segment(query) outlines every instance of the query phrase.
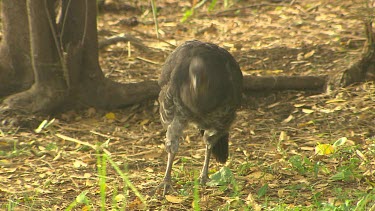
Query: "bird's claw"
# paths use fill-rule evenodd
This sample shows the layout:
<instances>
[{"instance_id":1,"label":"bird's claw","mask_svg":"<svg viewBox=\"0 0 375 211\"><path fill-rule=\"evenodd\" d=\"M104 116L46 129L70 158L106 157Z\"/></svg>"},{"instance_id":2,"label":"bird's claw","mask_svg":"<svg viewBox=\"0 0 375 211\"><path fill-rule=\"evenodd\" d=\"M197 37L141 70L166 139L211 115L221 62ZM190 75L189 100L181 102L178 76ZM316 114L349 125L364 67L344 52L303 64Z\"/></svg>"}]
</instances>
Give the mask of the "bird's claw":
<instances>
[{"instance_id":1,"label":"bird's claw","mask_svg":"<svg viewBox=\"0 0 375 211\"><path fill-rule=\"evenodd\" d=\"M164 181L161 183L156 187L155 187L151 193L151 195L154 195L157 191L158 190L162 188L163 188L163 195L162 195L163 197L167 194L169 190L172 190L173 193L176 193L177 192L173 187L171 183L171 181Z\"/></svg>"},{"instance_id":2,"label":"bird's claw","mask_svg":"<svg viewBox=\"0 0 375 211\"><path fill-rule=\"evenodd\" d=\"M199 178L200 183L201 185L205 185L209 180L208 176L206 175L207 176L201 175Z\"/></svg>"}]
</instances>

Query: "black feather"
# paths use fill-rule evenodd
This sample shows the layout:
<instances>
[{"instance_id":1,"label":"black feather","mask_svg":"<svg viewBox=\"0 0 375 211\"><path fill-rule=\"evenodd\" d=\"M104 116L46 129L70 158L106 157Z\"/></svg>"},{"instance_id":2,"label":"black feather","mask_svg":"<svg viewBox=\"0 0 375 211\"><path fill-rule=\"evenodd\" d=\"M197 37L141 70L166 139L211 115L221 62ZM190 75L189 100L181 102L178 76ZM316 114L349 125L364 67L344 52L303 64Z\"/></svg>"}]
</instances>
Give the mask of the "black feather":
<instances>
[{"instance_id":1,"label":"black feather","mask_svg":"<svg viewBox=\"0 0 375 211\"><path fill-rule=\"evenodd\" d=\"M217 162L221 163L225 163L227 160L229 155L229 151L228 142L229 135L227 132L226 134L219 138L217 142L213 145L212 152L213 157L215 158Z\"/></svg>"}]
</instances>

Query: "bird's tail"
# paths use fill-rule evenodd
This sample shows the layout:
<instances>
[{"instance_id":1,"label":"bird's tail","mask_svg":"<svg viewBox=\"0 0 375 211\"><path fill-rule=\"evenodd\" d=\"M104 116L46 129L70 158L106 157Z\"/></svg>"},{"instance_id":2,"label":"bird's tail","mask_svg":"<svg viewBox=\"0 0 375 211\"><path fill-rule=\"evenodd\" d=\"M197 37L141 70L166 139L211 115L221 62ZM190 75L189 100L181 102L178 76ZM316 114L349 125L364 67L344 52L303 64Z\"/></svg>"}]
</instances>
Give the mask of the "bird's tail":
<instances>
[{"instance_id":1,"label":"bird's tail","mask_svg":"<svg viewBox=\"0 0 375 211\"><path fill-rule=\"evenodd\" d=\"M213 147L212 150L212 154L214 158L215 156L216 161L220 163L224 163L226 162L228 158L229 150L228 143L229 133L226 133L226 134L219 138L219 139Z\"/></svg>"}]
</instances>

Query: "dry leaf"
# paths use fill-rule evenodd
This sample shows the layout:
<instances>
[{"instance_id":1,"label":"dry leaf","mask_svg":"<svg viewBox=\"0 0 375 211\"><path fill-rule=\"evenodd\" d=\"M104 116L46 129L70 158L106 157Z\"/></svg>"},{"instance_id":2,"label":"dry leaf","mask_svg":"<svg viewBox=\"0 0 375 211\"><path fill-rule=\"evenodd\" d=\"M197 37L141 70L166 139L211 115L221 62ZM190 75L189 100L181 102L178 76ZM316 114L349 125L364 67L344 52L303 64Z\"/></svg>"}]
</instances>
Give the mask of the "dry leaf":
<instances>
[{"instance_id":1,"label":"dry leaf","mask_svg":"<svg viewBox=\"0 0 375 211\"><path fill-rule=\"evenodd\" d=\"M285 197L284 191L286 190L284 189L279 189L277 195L278 193L278 197L283 198L281 197Z\"/></svg>"},{"instance_id":2,"label":"dry leaf","mask_svg":"<svg viewBox=\"0 0 375 211\"><path fill-rule=\"evenodd\" d=\"M267 74L271 74L275 75L276 74L282 73L285 71L281 70L266 70L265 73Z\"/></svg>"},{"instance_id":3,"label":"dry leaf","mask_svg":"<svg viewBox=\"0 0 375 211\"><path fill-rule=\"evenodd\" d=\"M144 171L151 173L155 171L151 168L149 167L148 167L144 169L146 170Z\"/></svg>"},{"instance_id":4,"label":"dry leaf","mask_svg":"<svg viewBox=\"0 0 375 211\"><path fill-rule=\"evenodd\" d=\"M328 183L324 183L322 184L318 184L313 188L319 189L323 189L329 185Z\"/></svg>"},{"instance_id":5,"label":"dry leaf","mask_svg":"<svg viewBox=\"0 0 375 211\"><path fill-rule=\"evenodd\" d=\"M141 124L139 125L147 125L145 124L149 123L150 120L149 119L145 119L139 123Z\"/></svg>"},{"instance_id":6,"label":"dry leaf","mask_svg":"<svg viewBox=\"0 0 375 211\"><path fill-rule=\"evenodd\" d=\"M118 202L122 202L126 197L122 194L119 194L115 196L115 201Z\"/></svg>"},{"instance_id":7,"label":"dry leaf","mask_svg":"<svg viewBox=\"0 0 375 211\"><path fill-rule=\"evenodd\" d=\"M263 179L267 181L270 181L274 179L274 176L271 174L260 171L255 171L257 172L254 172L248 175L247 177L249 177L251 179Z\"/></svg>"},{"instance_id":8,"label":"dry leaf","mask_svg":"<svg viewBox=\"0 0 375 211\"><path fill-rule=\"evenodd\" d=\"M294 118L293 115L289 115L287 118L282 121L282 123L288 123L289 122Z\"/></svg>"},{"instance_id":9,"label":"dry leaf","mask_svg":"<svg viewBox=\"0 0 375 211\"><path fill-rule=\"evenodd\" d=\"M85 178L89 178L93 175L89 173L85 173L83 177Z\"/></svg>"},{"instance_id":10,"label":"dry leaf","mask_svg":"<svg viewBox=\"0 0 375 211\"><path fill-rule=\"evenodd\" d=\"M309 52L304 55L304 58L307 59L314 55L315 51L316 50L313 50Z\"/></svg>"},{"instance_id":11,"label":"dry leaf","mask_svg":"<svg viewBox=\"0 0 375 211\"><path fill-rule=\"evenodd\" d=\"M172 203L178 203L178 204L183 202L186 198L187 197L178 196L170 195L166 195L165 197L167 201L171 202Z\"/></svg>"},{"instance_id":12,"label":"dry leaf","mask_svg":"<svg viewBox=\"0 0 375 211\"><path fill-rule=\"evenodd\" d=\"M116 119L116 115L112 112L108 112L110 113L106 113L105 117L107 118L105 119L112 120Z\"/></svg>"},{"instance_id":13,"label":"dry leaf","mask_svg":"<svg viewBox=\"0 0 375 211\"><path fill-rule=\"evenodd\" d=\"M303 57L303 53L299 53L297 56L297 60L299 61L303 60L304 56Z\"/></svg>"},{"instance_id":14,"label":"dry leaf","mask_svg":"<svg viewBox=\"0 0 375 211\"><path fill-rule=\"evenodd\" d=\"M162 153L162 151L152 151L148 153L145 153L143 156L143 158L148 159L152 159L160 157Z\"/></svg>"},{"instance_id":15,"label":"dry leaf","mask_svg":"<svg viewBox=\"0 0 375 211\"><path fill-rule=\"evenodd\" d=\"M328 100L327 99L326 104L335 103L345 102L347 100L341 99L330 99L332 100Z\"/></svg>"},{"instance_id":16,"label":"dry leaf","mask_svg":"<svg viewBox=\"0 0 375 211\"><path fill-rule=\"evenodd\" d=\"M261 210L261 206L257 203L251 193L250 192L246 199L246 204L251 206L252 207L254 211L259 211Z\"/></svg>"},{"instance_id":17,"label":"dry leaf","mask_svg":"<svg viewBox=\"0 0 375 211\"><path fill-rule=\"evenodd\" d=\"M286 135L288 134L284 131L281 131L280 135L279 136L279 141L286 141L290 138Z\"/></svg>"},{"instance_id":18,"label":"dry leaf","mask_svg":"<svg viewBox=\"0 0 375 211\"><path fill-rule=\"evenodd\" d=\"M325 113L332 113L335 111L331 109L316 109L320 112Z\"/></svg>"},{"instance_id":19,"label":"dry leaf","mask_svg":"<svg viewBox=\"0 0 375 211\"><path fill-rule=\"evenodd\" d=\"M304 146L306 147L301 147L300 146L301 150L308 151L312 151L316 148L312 147L308 147Z\"/></svg>"},{"instance_id":20,"label":"dry leaf","mask_svg":"<svg viewBox=\"0 0 375 211\"><path fill-rule=\"evenodd\" d=\"M145 208L144 205L141 200L138 197L136 198L131 202L129 203L127 208L129 209L127 210L141 210Z\"/></svg>"},{"instance_id":21,"label":"dry leaf","mask_svg":"<svg viewBox=\"0 0 375 211\"><path fill-rule=\"evenodd\" d=\"M314 112L315 111L311 109L307 109L303 108L302 111L303 113L310 114Z\"/></svg>"},{"instance_id":22,"label":"dry leaf","mask_svg":"<svg viewBox=\"0 0 375 211\"><path fill-rule=\"evenodd\" d=\"M361 152L362 151L356 150L356 154L364 161L367 161L367 157Z\"/></svg>"},{"instance_id":23,"label":"dry leaf","mask_svg":"<svg viewBox=\"0 0 375 211\"><path fill-rule=\"evenodd\" d=\"M299 108L305 106L305 104L294 104L294 107Z\"/></svg>"},{"instance_id":24,"label":"dry leaf","mask_svg":"<svg viewBox=\"0 0 375 211\"><path fill-rule=\"evenodd\" d=\"M90 207L91 206L86 205L82 207L82 211L87 211L91 210Z\"/></svg>"},{"instance_id":25,"label":"dry leaf","mask_svg":"<svg viewBox=\"0 0 375 211\"><path fill-rule=\"evenodd\" d=\"M85 185L89 187L93 187L93 186L97 185L97 182L94 180L88 179L85 181Z\"/></svg>"},{"instance_id":26,"label":"dry leaf","mask_svg":"<svg viewBox=\"0 0 375 211\"><path fill-rule=\"evenodd\" d=\"M18 168L6 168L6 171L4 172L10 173L14 173L17 169ZM11 165L12 165L12 164L11 163ZM5 167L6 167L6 166L5 165Z\"/></svg>"},{"instance_id":27,"label":"dry leaf","mask_svg":"<svg viewBox=\"0 0 375 211\"><path fill-rule=\"evenodd\" d=\"M296 125L300 128L305 127L306 127L315 123L312 121L308 121L310 122L300 123Z\"/></svg>"},{"instance_id":28,"label":"dry leaf","mask_svg":"<svg viewBox=\"0 0 375 211\"><path fill-rule=\"evenodd\" d=\"M7 167L12 165L12 163L8 160L3 159L1 160L0 161L0 166Z\"/></svg>"},{"instance_id":29,"label":"dry leaf","mask_svg":"<svg viewBox=\"0 0 375 211\"><path fill-rule=\"evenodd\" d=\"M315 147L315 153L319 155L328 155L334 153L335 149L333 145L329 144L321 144L317 143L319 144Z\"/></svg>"},{"instance_id":30,"label":"dry leaf","mask_svg":"<svg viewBox=\"0 0 375 211\"><path fill-rule=\"evenodd\" d=\"M278 103L274 103L266 107L268 108L272 108L277 106L282 102L276 102Z\"/></svg>"},{"instance_id":31,"label":"dry leaf","mask_svg":"<svg viewBox=\"0 0 375 211\"><path fill-rule=\"evenodd\" d=\"M73 164L74 168L79 168L88 166L87 165L87 164L79 160L75 160Z\"/></svg>"}]
</instances>

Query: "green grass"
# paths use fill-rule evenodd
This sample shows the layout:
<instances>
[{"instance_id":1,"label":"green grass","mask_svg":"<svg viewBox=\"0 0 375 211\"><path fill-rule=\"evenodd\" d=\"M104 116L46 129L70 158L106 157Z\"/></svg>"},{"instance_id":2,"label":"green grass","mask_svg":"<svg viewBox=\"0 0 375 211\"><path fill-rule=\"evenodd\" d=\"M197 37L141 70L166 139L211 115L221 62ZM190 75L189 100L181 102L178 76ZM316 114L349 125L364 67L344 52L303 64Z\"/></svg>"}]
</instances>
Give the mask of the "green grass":
<instances>
[{"instance_id":1,"label":"green grass","mask_svg":"<svg viewBox=\"0 0 375 211\"><path fill-rule=\"evenodd\" d=\"M118 174L123 180L124 184L124 189L123 193L118 193L118 189L115 185L113 193L110 203L112 210L126 210L128 193L128 188L130 188L133 192L141 201L146 209L147 205L145 198L135 187L128 178L127 174L123 172L113 160L105 153L99 154L98 152L97 157L97 163L98 181L100 200L99 207L100 205L100 210L105 211L107 207L107 164L110 163L112 168L114 168ZM90 210L94 210L93 206L90 199L87 195L89 191L84 191L76 197L76 199L64 210L69 211L76 207L80 205L84 205L85 209Z\"/></svg>"},{"instance_id":2,"label":"green grass","mask_svg":"<svg viewBox=\"0 0 375 211\"><path fill-rule=\"evenodd\" d=\"M272 181L267 181L261 176L259 183L251 184L250 189L242 178L250 174L252 169L258 167L259 171L270 174L280 174L265 162L251 163L247 159L234 165L231 160L231 169L225 166L216 171L211 170L211 181L207 184L213 192L208 192L198 184L198 171L192 171L196 166L193 159L181 157L179 162L174 166L173 175L179 188L179 195L187 198L192 203L185 203L195 210L205 210L205 205L201 197L207 197L211 200L219 200L221 196L227 200L217 205L217 210L254 210L253 205L248 199L248 194L254 194L256 203L265 210L359 210L368 210L375 209L375 191L371 189L356 189L356 182L360 181L375 186L370 177L364 175L364 171L370 166L375 153L375 144L369 144L365 152L360 145L340 145L333 154L318 157L299 154L291 155L285 154L279 159L289 167L284 169L291 175L299 175L299 178L305 178L306 183L288 183L279 187L284 189L288 193L279 197L274 194L278 189L272 188ZM77 150L93 151L93 147L97 154L96 170L99 201L95 201L93 193L84 190L71 201L65 210L83 209L88 210L127 210L131 205L130 194L134 194L145 209L156 199L145 198L129 179L126 165L121 169L100 146L82 145ZM33 210L41 194L37 189L33 192L24 194L21 200L8 198L7 203L0 205L1 209L10 211L22 208ZM7 157L20 157L31 154L27 149L33 146L31 142L23 146L22 150L16 143L11 151L3 152ZM301 194L310 194L311 198L306 205L294 205L292 200ZM109 167L114 169L117 176L121 178L123 183L123 187L107 176ZM45 145L44 151L54 151L58 148L56 143L52 142ZM41 185L41 189L46 189L50 186L51 180L47 178ZM316 184L323 184L326 183L328 192L318 188ZM164 200L160 202L165 209L169 209L170 203ZM375 139L369 139L365 141L375 143ZM365 155L361 155L359 151L363 151ZM328 165L333 161L336 165ZM220 195L215 199L215 194Z\"/></svg>"},{"instance_id":3,"label":"green grass","mask_svg":"<svg viewBox=\"0 0 375 211\"><path fill-rule=\"evenodd\" d=\"M201 210L200 208L199 201L200 203L199 187L199 183L198 174L195 170L194 182L193 197L193 208L195 211L199 211Z\"/></svg>"},{"instance_id":4,"label":"green grass","mask_svg":"<svg viewBox=\"0 0 375 211\"><path fill-rule=\"evenodd\" d=\"M104 211L106 206L106 179L107 159L107 155L105 154L97 156L97 166L99 174L99 178L100 196L101 201L100 199L101 210Z\"/></svg>"},{"instance_id":5,"label":"green grass","mask_svg":"<svg viewBox=\"0 0 375 211\"><path fill-rule=\"evenodd\" d=\"M294 207L286 203L281 199L278 204L269 204L270 201L275 201L269 194L269 185L266 183L259 188L256 192L256 197L258 201L262 201L261 207L268 210L351 210L369 210L375 206L375 191L366 192L357 190L353 194L353 190L343 189L338 183L332 192L336 199L328 202L321 192L315 192L311 190L313 194L310 205ZM117 165L112 165L112 163L106 154L99 154L97 160L98 184L100 199L100 210L107 210L109 203L112 210L126 210L128 193L128 188L135 193L137 191L127 177L126 173L120 170ZM218 172L211 175L211 182L207 185L215 187L225 192L229 196L230 202L220 205L219 210L252 210L251 206L246 203L245 196L242 185L236 178L235 174L228 167L223 167ZM320 171L314 170L320 164L309 162L303 156L292 156L289 161L292 167L290 171L300 174L307 175L312 175L319 174ZM115 185L111 197L107 197L107 164L109 163L113 167L124 180L125 185L122 193L118 193L119 189ZM200 203L200 188L197 171L193 174L194 182L186 182L185 187L185 194L181 191L182 195L189 195L188 186L192 187L193 202L192 206L194 210L202 210ZM353 158L343 163L337 171L331 178L334 182L336 180L347 182L353 179L352 173L348 177L344 172L342 177L336 178L343 172L353 171L359 161ZM82 191L69 205L65 210L69 211L82 206L87 210L95 210L91 200L87 191ZM34 200L39 195L30 195L20 202L9 200L5 206L1 206L7 210L16 210L20 203L26 205L32 210ZM289 192L289 198L298 195L302 190L311 188L311 186L303 184L286 186L286 188ZM188 178L192 176L188 169L181 168L179 175ZM249 163L245 163L237 168L238 172L243 174L245 168L253 165ZM147 208L147 203L141 194L138 191L138 195L144 202ZM189 175L191 176L183 176L183 174ZM44 185L48 186L48 181ZM354 200L356 196L359 200Z\"/></svg>"}]
</instances>

